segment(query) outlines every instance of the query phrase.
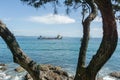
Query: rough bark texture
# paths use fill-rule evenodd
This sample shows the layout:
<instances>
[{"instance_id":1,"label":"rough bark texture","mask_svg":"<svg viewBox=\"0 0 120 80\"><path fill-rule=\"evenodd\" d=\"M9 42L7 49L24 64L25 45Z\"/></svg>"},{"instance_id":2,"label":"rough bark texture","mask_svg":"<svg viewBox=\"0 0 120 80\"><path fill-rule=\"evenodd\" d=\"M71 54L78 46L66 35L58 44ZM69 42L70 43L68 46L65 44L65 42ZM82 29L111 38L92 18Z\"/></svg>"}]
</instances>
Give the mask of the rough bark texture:
<instances>
[{"instance_id":1,"label":"rough bark texture","mask_svg":"<svg viewBox=\"0 0 120 80\"><path fill-rule=\"evenodd\" d=\"M96 3L98 6L102 15L103 23L103 38L100 46L96 54L97 55L94 55L88 67L88 69L92 71L90 74L94 74L92 73L96 74L101 68L110 58L114 52L115 51L118 39L117 29L116 24L115 17L113 13L112 7L111 0L96 0Z\"/></svg>"},{"instance_id":2,"label":"rough bark texture","mask_svg":"<svg viewBox=\"0 0 120 80\"><path fill-rule=\"evenodd\" d=\"M115 17L113 13L111 2L111 0L95 0L95 2L98 7L99 8L102 15L103 23L103 38L100 46L96 54L97 55L94 55L89 64L86 68L85 65L85 59L87 46L89 38L89 29L90 23L94 18L95 16L92 11L91 13L88 17L84 22L83 24L84 28L84 33L83 40L81 44L82 45L78 62L78 65L76 73L75 80L95 80L96 75L97 73L101 68L109 59L112 55L116 47L118 38L116 25L115 18ZM0 23L0 36L3 38L7 45L10 49L13 55L14 62L15 62L19 64L25 69L29 72L33 79L34 80L41 80L40 77L40 66L38 65L32 60L27 56L25 54L21 49L12 33L6 28L6 25L1 22ZM93 0L86 0L87 3L93 8L94 6L93 3L88 3L92 1ZM92 4L93 6L91 6Z\"/></svg>"},{"instance_id":3,"label":"rough bark texture","mask_svg":"<svg viewBox=\"0 0 120 80\"><path fill-rule=\"evenodd\" d=\"M26 55L25 54L21 49L14 36L7 28L5 24L3 24L0 20L0 35L6 43L9 48L11 51L13 55L13 59L15 63L17 63L21 66L30 74L33 79L31 80L73 80L73 77L70 77L67 72L63 71L62 68L50 65L39 65L37 64ZM21 69L19 68L16 70L23 71L18 69Z\"/></svg>"},{"instance_id":4,"label":"rough bark texture","mask_svg":"<svg viewBox=\"0 0 120 80\"><path fill-rule=\"evenodd\" d=\"M89 35L88 30L85 30L83 38L84 38L85 35L87 38L88 39L83 39L82 44L85 41L85 43L81 45L84 45L82 46L81 47L80 56L78 62L79 60L77 69L76 73L75 80L95 80L96 76L98 72L102 67L109 59L112 55L113 54L116 47L118 38L116 25L115 18L114 13L113 15L112 5L110 0L95 0L95 2L98 7L99 8L102 15L103 23L103 36L102 41L98 50L96 54L94 55L89 64L87 67L83 67L85 66L85 58L87 46L88 41L89 37L88 37ZM88 24L86 22L85 24L88 26ZM88 27L86 28L90 29Z\"/></svg>"},{"instance_id":5,"label":"rough bark texture","mask_svg":"<svg viewBox=\"0 0 120 80\"><path fill-rule=\"evenodd\" d=\"M89 1L91 0L86 0L87 4L90 6L91 10L91 12L88 17L84 20L83 21L82 23L83 27L83 36L80 49L78 61L76 73L75 78L75 80L83 80L88 77L87 74L85 76L86 70L85 66L86 58L86 53L89 39L89 37L90 33L89 35L90 29L90 25L91 21L93 21L97 14L97 10L96 5L95 5L93 0Z\"/></svg>"},{"instance_id":6,"label":"rough bark texture","mask_svg":"<svg viewBox=\"0 0 120 80\"><path fill-rule=\"evenodd\" d=\"M3 24L0 20L0 35L6 43L7 45L11 51L13 55L13 59L15 63L17 63L21 66L28 71L34 80L40 80L38 73L39 75L40 73L38 68L37 70L37 64L27 56L25 54L21 49L14 36L7 28L5 24Z\"/></svg>"}]
</instances>

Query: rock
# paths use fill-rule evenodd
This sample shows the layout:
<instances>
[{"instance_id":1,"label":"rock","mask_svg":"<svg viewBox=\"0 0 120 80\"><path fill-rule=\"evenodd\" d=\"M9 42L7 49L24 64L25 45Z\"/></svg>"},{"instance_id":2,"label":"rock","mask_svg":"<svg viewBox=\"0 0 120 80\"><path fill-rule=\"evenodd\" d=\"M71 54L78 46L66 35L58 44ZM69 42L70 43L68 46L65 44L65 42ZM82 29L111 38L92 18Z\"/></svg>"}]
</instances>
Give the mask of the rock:
<instances>
[{"instance_id":1,"label":"rock","mask_svg":"<svg viewBox=\"0 0 120 80\"><path fill-rule=\"evenodd\" d=\"M57 75L63 75L68 77L68 73L62 70L56 70L52 72L59 74Z\"/></svg>"},{"instance_id":2,"label":"rock","mask_svg":"<svg viewBox=\"0 0 120 80\"><path fill-rule=\"evenodd\" d=\"M7 70L7 68L5 67L1 67L0 70L3 71Z\"/></svg>"},{"instance_id":3,"label":"rock","mask_svg":"<svg viewBox=\"0 0 120 80\"><path fill-rule=\"evenodd\" d=\"M113 77L120 79L120 72L113 72L109 74L112 78Z\"/></svg>"},{"instance_id":4,"label":"rock","mask_svg":"<svg viewBox=\"0 0 120 80\"><path fill-rule=\"evenodd\" d=\"M58 66L53 66L49 64L44 64L46 65L41 64L43 65L39 65L40 70L42 71L55 70L61 70L62 68Z\"/></svg>"},{"instance_id":5,"label":"rock","mask_svg":"<svg viewBox=\"0 0 120 80\"><path fill-rule=\"evenodd\" d=\"M49 69L50 68L46 65L40 65L39 69L42 71L48 71Z\"/></svg>"},{"instance_id":6,"label":"rock","mask_svg":"<svg viewBox=\"0 0 120 80\"><path fill-rule=\"evenodd\" d=\"M16 68L15 71L21 73L19 72L24 72L25 70L20 66Z\"/></svg>"},{"instance_id":7,"label":"rock","mask_svg":"<svg viewBox=\"0 0 120 80\"><path fill-rule=\"evenodd\" d=\"M0 64L0 70L3 71L7 70L7 65L5 64Z\"/></svg>"},{"instance_id":8,"label":"rock","mask_svg":"<svg viewBox=\"0 0 120 80\"><path fill-rule=\"evenodd\" d=\"M6 64L0 64L0 66L6 66Z\"/></svg>"},{"instance_id":9,"label":"rock","mask_svg":"<svg viewBox=\"0 0 120 80\"><path fill-rule=\"evenodd\" d=\"M48 68L51 70L62 70L62 68L58 66L52 66Z\"/></svg>"},{"instance_id":10,"label":"rock","mask_svg":"<svg viewBox=\"0 0 120 80\"><path fill-rule=\"evenodd\" d=\"M104 80L102 79L104 78L101 77L97 78L97 80Z\"/></svg>"},{"instance_id":11,"label":"rock","mask_svg":"<svg viewBox=\"0 0 120 80\"><path fill-rule=\"evenodd\" d=\"M70 80L74 80L74 76L70 76L69 79Z\"/></svg>"},{"instance_id":12,"label":"rock","mask_svg":"<svg viewBox=\"0 0 120 80\"><path fill-rule=\"evenodd\" d=\"M63 70L62 69L61 67L49 65L48 64L46 65L38 65L38 67L40 70L40 79L43 80L72 80L75 78L73 77L69 77L68 73ZM28 73L25 77L25 80L32 80L32 79Z\"/></svg>"},{"instance_id":13,"label":"rock","mask_svg":"<svg viewBox=\"0 0 120 80\"><path fill-rule=\"evenodd\" d=\"M27 73L25 76L25 80L33 80L31 76L29 76L31 75Z\"/></svg>"}]
</instances>

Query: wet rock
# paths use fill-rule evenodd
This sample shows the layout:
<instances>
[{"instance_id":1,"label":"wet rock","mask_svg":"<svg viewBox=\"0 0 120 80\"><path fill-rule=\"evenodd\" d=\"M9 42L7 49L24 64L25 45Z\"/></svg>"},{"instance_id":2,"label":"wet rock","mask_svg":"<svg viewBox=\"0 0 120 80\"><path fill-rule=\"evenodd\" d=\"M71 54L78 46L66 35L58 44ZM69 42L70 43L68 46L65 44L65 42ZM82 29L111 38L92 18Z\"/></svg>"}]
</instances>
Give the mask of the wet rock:
<instances>
[{"instance_id":1,"label":"wet rock","mask_svg":"<svg viewBox=\"0 0 120 80\"><path fill-rule=\"evenodd\" d=\"M103 78L101 77L99 78L96 79L98 80L103 80Z\"/></svg>"},{"instance_id":2,"label":"wet rock","mask_svg":"<svg viewBox=\"0 0 120 80\"><path fill-rule=\"evenodd\" d=\"M7 65L5 64L0 64L0 70L3 71L7 70Z\"/></svg>"},{"instance_id":3,"label":"wet rock","mask_svg":"<svg viewBox=\"0 0 120 80\"><path fill-rule=\"evenodd\" d=\"M24 72L25 70L20 66L16 68L15 71L21 73L19 72Z\"/></svg>"},{"instance_id":4,"label":"wet rock","mask_svg":"<svg viewBox=\"0 0 120 80\"><path fill-rule=\"evenodd\" d=\"M0 66L6 66L6 64L0 64Z\"/></svg>"},{"instance_id":5,"label":"wet rock","mask_svg":"<svg viewBox=\"0 0 120 80\"><path fill-rule=\"evenodd\" d=\"M0 70L3 71L7 70L7 68L5 67L1 67Z\"/></svg>"},{"instance_id":6,"label":"wet rock","mask_svg":"<svg viewBox=\"0 0 120 80\"><path fill-rule=\"evenodd\" d=\"M120 72L113 72L109 74L112 78L113 77L120 79Z\"/></svg>"}]
</instances>

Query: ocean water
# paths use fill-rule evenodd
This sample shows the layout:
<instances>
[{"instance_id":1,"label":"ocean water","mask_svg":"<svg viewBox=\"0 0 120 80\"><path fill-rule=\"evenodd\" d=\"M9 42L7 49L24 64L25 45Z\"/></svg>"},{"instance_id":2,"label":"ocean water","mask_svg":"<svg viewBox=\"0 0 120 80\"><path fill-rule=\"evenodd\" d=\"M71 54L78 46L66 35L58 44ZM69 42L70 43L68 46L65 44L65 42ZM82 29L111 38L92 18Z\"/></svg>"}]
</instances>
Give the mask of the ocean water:
<instances>
[{"instance_id":1,"label":"ocean water","mask_svg":"<svg viewBox=\"0 0 120 80\"><path fill-rule=\"evenodd\" d=\"M51 64L57 66L61 66L64 70L68 71L71 75L74 75L75 73L77 62L80 45L80 38L64 38L61 40L38 40L37 37L30 37L20 36L16 38L20 46L27 55L35 61L40 64ZM18 73L14 71L14 67L15 69L18 65L14 63L13 62L12 55L9 49L3 40L0 37L0 63L4 63L7 64L7 70L3 72L1 70L0 73L0 80L23 80L23 76L27 73L26 72L22 73ZM104 80L119 80L114 78L113 78L107 75L111 72L116 71L120 71L120 54L119 56L120 48L120 39L119 41L116 50L111 58L103 67L100 71L97 76L104 77ZM92 57L96 52L99 47L101 40L100 38L93 38L91 39L90 39L87 52L87 62L86 66L88 64Z\"/></svg>"}]
</instances>

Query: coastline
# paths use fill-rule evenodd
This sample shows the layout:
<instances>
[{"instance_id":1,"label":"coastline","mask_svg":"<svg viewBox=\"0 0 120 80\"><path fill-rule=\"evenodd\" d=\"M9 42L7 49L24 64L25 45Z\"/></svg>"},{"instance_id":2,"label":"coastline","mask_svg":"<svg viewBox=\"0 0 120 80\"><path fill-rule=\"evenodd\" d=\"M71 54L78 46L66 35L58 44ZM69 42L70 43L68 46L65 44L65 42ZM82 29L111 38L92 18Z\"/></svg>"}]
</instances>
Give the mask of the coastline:
<instances>
[{"instance_id":1,"label":"coastline","mask_svg":"<svg viewBox=\"0 0 120 80\"><path fill-rule=\"evenodd\" d=\"M68 73L59 66L55 66L48 64L40 64L40 71L41 71L40 75L42 80L45 80L47 78L49 80L49 79L56 80L54 79L59 80L59 79L62 80L60 79L65 80L67 79L68 80L73 80L74 76L70 76ZM6 64L0 64L0 80L2 79L3 80L29 80L30 76L26 71L27 70L25 70L21 67L20 66L12 67L10 70L10 66ZM32 80L31 78L30 80Z\"/></svg>"},{"instance_id":2,"label":"coastline","mask_svg":"<svg viewBox=\"0 0 120 80\"><path fill-rule=\"evenodd\" d=\"M38 37L19 37L15 38L17 39L21 47L27 54L29 56L39 64L51 64L57 66L57 65L62 67L66 72L70 73L71 76L73 73L74 75L77 62L78 55L80 44L80 38L67 38L65 37L61 40L39 40L35 39ZM23 72L22 74L20 73L15 72L14 69L19 65L14 64L13 61L11 52L9 50L6 45L3 41L4 40L0 40L0 53L2 58L0 58L0 62L7 64L7 70L3 72L1 72L2 76L3 77L5 78L7 76L14 76L11 78L14 78L16 77L16 80L19 78L18 80L20 80L23 76ZM119 71L120 67L119 59L120 55L119 54L120 48L120 44L119 42L116 50L115 53L108 62L107 62L99 73L99 77L103 77L104 79L105 80L115 80L111 78L109 78L108 74L115 71ZM90 44L88 48L87 64L89 61L94 54L98 48L101 41L101 39L97 39L99 38L95 39L90 39ZM1 79L4 80L6 79Z\"/></svg>"},{"instance_id":3,"label":"coastline","mask_svg":"<svg viewBox=\"0 0 120 80\"><path fill-rule=\"evenodd\" d=\"M32 80L30 76L26 71L27 70L25 70L21 67L17 65L14 67L9 66L11 65L5 64L0 64L0 80ZM59 77L61 78L60 80L66 80L66 79L70 80L74 80L74 74L71 74L69 73L64 69L59 66L55 66L48 64L41 64L41 72L42 72L41 74L42 80L44 80L44 77L48 78L48 80L51 79L52 76L52 80L54 80L55 77L56 79L56 75L58 79L56 80L59 80L58 76ZM118 72L112 72L108 74L105 76L101 76L97 75L97 79L95 80L120 80L120 71L116 71ZM48 74L50 75L47 76L43 76L47 74ZM51 73L52 72L54 73Z\"/></svg>"}]
</instances>

